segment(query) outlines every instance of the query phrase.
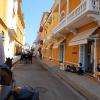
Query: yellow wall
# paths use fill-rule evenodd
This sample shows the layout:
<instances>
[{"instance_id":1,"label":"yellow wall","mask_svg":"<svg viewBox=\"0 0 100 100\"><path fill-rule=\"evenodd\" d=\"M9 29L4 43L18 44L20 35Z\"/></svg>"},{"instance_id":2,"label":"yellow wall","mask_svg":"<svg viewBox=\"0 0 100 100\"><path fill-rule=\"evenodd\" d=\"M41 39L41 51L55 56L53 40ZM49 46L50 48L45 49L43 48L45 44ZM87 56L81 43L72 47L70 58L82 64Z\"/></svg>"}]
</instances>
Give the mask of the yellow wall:
<instances>
[{"instance_id":1,"label":"yellow wall","mask_svg":"<svg viewBox=\"0 0 100 100\"><path fill-rule=\"evenodd\" d=\"M49 48L47 48L46 51L46 57L49 58Z\"/></svg>"},{"instance_id":2,"label":"yellow wall","mask_svg":"<svg viewBox=\"0 0 100 100\"><path fill-rule=\"evenodd\" d=\"M56 27L58 24L58 12L54 12L53 17L54 15L53 23L53 27Z\"/></svg>"},{"instance_id":3,"label":"yellow wall","mask_svg":"<svg viewBox=\"0 0 100 100\"><path fill-rule=\"evenodd\" d=\"M1 17L3 21L6 22L6 14L7 4L7 0L0 0L0 19Z\"/></svg>"},{"instance_id":4,"label":"yellow wall","mask_svg":"<svg viewBox=\"0 0 100 100\"><path fill-rule=\"evenodd\" d=\"M69 0L69 12L71 12L79 5L81 0Z\"/></svg>"},{"instance_id":5,"label":"yellow wall","mask_svg":"<svg viewBox=\"0 0 100 100\"><path fill-rule=\"evenodd\" d=\"M24 31L24 27L21 21L22 21L22 18L19 18L23 16L18 16L17 25L17 30L16 28L17 35L16 48L16 53L20 53L22 49L23 41Z\"/></svg>"},{"instance_id":6,"label":"yellow wall","mask_svg":"<svg viewBox=\"0 0 100 100\"><path fill-rule=\"evenodd\" d=\"M21 17L23 16L18 16L17 25L17 39L22 45L23 41L24 29L24 27L22 23L22 18Z\"/></svg>"},{"instance_id":7,"label":"yellow wall","mask_svg":"<svg viewBox=\"0 0 100 100\"><path fill-rule=\"evenodd\" d=\"M59 48L53 48L53 55L52 59L53 57L53 62L54 64L58 64L59 51Z\"/></svg>"},{"instance_id":8,"label":"yellow wall","mask_svg":"<svg viewBox=\"0 0 100 100\"><path fill-rule=\"evenodd\" d=\"M69 46L67 45L65 49L66 53L65 51L65 62L68 63L70 62L78 64L79 62L79 46Z\"/></svg>"},{"instance_id":9,"label":"yellow wall","mask_svg":"<svg viewBox=\"0 0 100 100\"><path fill-rule=\"evenodd\" d=\"M51 33L51 31L52 25L48 23L48 25L47 34L50 35Z\"/></svg>"}]
</instances>

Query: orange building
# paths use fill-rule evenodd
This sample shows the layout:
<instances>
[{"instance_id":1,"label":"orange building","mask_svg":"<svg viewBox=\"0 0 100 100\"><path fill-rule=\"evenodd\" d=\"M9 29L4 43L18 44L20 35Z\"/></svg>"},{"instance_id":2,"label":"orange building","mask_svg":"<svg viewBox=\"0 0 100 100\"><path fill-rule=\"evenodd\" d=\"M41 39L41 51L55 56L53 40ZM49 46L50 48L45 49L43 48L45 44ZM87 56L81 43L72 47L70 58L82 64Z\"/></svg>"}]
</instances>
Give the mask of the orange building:
<instances>
[{"instance_id":1,"label":"orange building","mask_svg":"<svg viewBox=\"0 0 100 100\"><path fill-rule=\"evenodd\" d=\"M55 2L51 9L51 11L48 17L48 18L45 19L46 21L44 25L45 28L46 26L46 30L43 28L42 34L44 42L43 43L43 51L45 52L43 56L51 60L55 64L62 64L66 66L68 64L75 65L73 66L78 66L79 63L82 63L82 66L81 66L85 72L95 73L98 62L100 58L100 26L99 28L100 22L100 1L98 0L55 0Z\"/></svg>"}]
</instances>

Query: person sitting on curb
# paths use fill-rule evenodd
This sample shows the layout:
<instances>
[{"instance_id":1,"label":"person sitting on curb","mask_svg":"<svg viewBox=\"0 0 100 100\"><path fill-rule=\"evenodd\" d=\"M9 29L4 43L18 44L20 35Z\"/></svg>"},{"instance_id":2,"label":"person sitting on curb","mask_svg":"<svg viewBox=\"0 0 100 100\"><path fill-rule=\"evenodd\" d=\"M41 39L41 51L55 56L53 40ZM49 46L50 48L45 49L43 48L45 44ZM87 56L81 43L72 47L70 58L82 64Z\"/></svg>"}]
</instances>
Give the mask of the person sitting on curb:
<instances>
[{"instance_id":1,"label":"person sitting on curb","mask_svg":"<svg viewBox=\"0 0 100 100\"><path fill-rule=\"evenodd\" d=\"M99 62L97 66L97 71L100 72L100 59Z\"/></svg>"},{"instance_id":2,"label":"person sitting on curb","mask_svg":"<svg viewBox=\"0 0 100 100\"><path fill-rule=\"evenodd\" d=\"M80 75L83 75L84 74L84 70L82 68L82 63L79 63L79 70L76 72Z\"/></svg>"}]
</instances>

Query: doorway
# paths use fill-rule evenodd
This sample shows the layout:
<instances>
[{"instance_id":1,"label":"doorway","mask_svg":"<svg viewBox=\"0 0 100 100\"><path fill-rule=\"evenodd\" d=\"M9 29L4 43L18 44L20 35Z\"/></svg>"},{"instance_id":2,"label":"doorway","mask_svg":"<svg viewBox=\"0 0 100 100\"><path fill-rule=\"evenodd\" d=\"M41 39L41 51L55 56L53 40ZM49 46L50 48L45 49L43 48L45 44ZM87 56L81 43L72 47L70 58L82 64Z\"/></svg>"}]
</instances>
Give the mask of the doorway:
<instances>
[{"instance_id":1,"label":"doorway","mask_svg":"<svg viewBox=\"0 0 100 100\"><path fill-rule=\"evenodd\" d=\"M93 73L94 63L94 42L95 41L91 40L90 41L89 40L87 44L81 44L80 47L80 62L82 63L82 67L84 71L89 73Z\"/></svg>"},{"instance_id":2,"label":"doorway","mask_svg":"<svg viewBox=\"0 0 100 100\"><path fill-rule=\"evenodd\" d=\"M59 49L59 63L63 63L64 59L64 45L65 44L61 43Z\"/></svg>"},{"instance_id":3,"label":"doorway","mask_svg":"<svg viewBox=\"0 0 100 100\"><path fill-rule=\"evenodd\" d=\"M90 42L89 40L87 45L88 49L87 52L88 50L88 57L87 55L88 59L88 65L87 72L92 73L93 73L94 63L94 41L92 39Z\"/></svg>"}]
</instances>

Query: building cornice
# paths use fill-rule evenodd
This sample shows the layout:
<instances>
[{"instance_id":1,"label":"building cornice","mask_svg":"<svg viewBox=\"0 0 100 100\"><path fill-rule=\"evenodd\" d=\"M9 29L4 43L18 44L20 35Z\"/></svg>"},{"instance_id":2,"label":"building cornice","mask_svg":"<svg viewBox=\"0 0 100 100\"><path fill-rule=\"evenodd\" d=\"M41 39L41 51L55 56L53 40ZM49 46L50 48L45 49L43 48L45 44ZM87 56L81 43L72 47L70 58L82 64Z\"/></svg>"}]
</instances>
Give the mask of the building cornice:
<instances>
[{"instance_id":1,"label":"building cornice","mask_svg":"<svg viewBox=\"0 0 100 100\"><path fill-rule=\"evenodd\" d=\"M24 16L23 15L20 3L18 5L18 13L17 11L18 15L18 16L20 19L22 26L25 28Z\"/></svg>"}]
</instances>

